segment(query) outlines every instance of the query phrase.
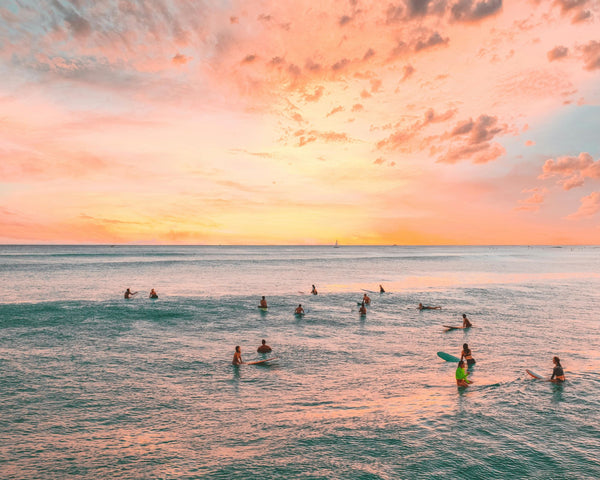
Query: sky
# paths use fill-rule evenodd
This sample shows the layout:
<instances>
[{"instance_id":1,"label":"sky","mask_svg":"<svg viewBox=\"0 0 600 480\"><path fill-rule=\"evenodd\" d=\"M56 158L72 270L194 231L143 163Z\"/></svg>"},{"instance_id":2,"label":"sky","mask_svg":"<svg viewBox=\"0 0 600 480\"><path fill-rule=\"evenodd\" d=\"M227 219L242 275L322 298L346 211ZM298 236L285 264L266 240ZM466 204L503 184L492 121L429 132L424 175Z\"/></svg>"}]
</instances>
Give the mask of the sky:
<instances>
[{"instance_id":1,"label":"sky","mask_svg":"<svg viewBox=\"0 0 600 480\"><path fill-rule=\"evenodd\" d=\"M364 244L600 244L600 0L397 0L385 1L339 0L189 1L181 0L2 0L0 10L0 243L169 244Z\"/></svg>"}]
</instances>

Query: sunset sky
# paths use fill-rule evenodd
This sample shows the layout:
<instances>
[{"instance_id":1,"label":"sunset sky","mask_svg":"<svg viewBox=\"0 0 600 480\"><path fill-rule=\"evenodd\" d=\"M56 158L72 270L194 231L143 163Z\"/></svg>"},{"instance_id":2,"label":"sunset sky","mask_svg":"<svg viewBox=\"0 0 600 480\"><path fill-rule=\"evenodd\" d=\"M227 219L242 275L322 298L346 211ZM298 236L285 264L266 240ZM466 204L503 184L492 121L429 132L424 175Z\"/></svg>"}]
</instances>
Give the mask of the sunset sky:
<instances>
[{"instance_id":1,"label":"sunset sky","mask_svg":"<svg viewBox=\"0 0 600 480\"><path fill-rule=\"evenodd\" d=\"M336 239L343 244L600 244L600 0L444 0L340 1L2 0L0 10L0 243L332 244Z\"/></svg>"}]
</instances>

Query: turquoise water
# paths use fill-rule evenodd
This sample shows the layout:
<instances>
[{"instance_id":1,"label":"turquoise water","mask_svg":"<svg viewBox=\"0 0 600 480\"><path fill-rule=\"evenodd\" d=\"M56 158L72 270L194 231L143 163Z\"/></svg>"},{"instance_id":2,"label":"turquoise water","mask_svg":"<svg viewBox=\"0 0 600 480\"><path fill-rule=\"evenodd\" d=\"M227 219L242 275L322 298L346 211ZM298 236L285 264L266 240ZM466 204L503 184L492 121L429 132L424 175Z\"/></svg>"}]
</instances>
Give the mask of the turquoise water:
<instances>
[{"instance_id":1,"label":"turquoise water","mask_svg":"<svg viewBox=\"0 0 600 480\"><path fill-rule=\"evenodd\" d=\"M600 247L280 247L0 246L0 373L0 478L15 478L212 478L235 479L272 478L394 479L403 478L600 478L600 339L598 313L600 298ZM454 365L437 358L437 350L459 356L463 342L468 342L478 363L472 371L473 386L460 391L454 383ZM240 344L245 361L262 358L255 350L264 337L279 360L268 365L232 367L233 347ZM568 380L563 386L527 378L525 367L549 376L554 355L560 355ZM377 291L382 283L388 293L374 293L366 317L359 317L357 304L365 290ZM441 325L459 323L465 312L476 328L445 332ZM442 310L419 312L417 303L443 306ZM262 294L270 302L267 313L256 308ZM298 319L291 312L301 302L308 314ZM122 299L127 287L140 292L132 301ZM154 301L147 298L151 287L161 296ZM309 296L312 283L319 289L319 296Z\"/></svg>"}]
</instances>

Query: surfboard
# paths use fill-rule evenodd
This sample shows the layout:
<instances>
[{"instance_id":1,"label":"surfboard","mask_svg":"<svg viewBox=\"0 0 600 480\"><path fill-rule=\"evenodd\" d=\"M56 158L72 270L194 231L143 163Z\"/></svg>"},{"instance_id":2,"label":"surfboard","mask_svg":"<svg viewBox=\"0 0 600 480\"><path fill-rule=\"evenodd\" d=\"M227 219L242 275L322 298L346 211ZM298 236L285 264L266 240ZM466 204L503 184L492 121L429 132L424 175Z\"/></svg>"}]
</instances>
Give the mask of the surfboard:
<instances>
[{"instance_id":1,"label":"surfboard","mask_svg":"<svg viewBox=\"0 0 600 480\"><path fill-rule=\"evenodd\" d=\"M542 376L528 369L526 369L526 372L532 377L539 380L542 380L549 381L546 379Z\"/></svg>"},{"instance_id":2,"label":"surfboard","mask_svg":"<svg viewBox=\"0 0 600 480\"><path fill-rule=\"evenodd\" d=\"M439 351L437 354L439 357L448 362L455 362L457 363L461 360L460 359L454 356L444 352Z\"/></svg>"},{"instance_id":3,"label":"surfboard","mask_svg":"<svg viewBox=\"0 0 600 480\"><path fill-rule=\"evenodd\" d=\"M444 325L442 326L448 330L461 329L467 329L472 327L455 326Z\"/></svg>"},{"instance_id":4,"label":"surfboard","mask_svg":"<svg viewBox=\"0 0 600 480\"><path fill-rule=\"evenodd\" d=\"M264 307L259 305L258 308L264 311L265 311L269 308L268 307Z\"/></svg>"},{"instance_id":5,"label":"surfboard","mask_svg":"<svg viewBox=\"0 0 600 480\"><path fill-rule=\"evenodd\" d=\"M370 290L364 289L360 289L363 291L369 293L376 293L378 292Z\"/></svg>"},{"instance_id":6,"label":"surfboard","mask_svg":"<svg viewBox=\"0 0 600 480\"><path fill-rule=\"evenodd\" d=\"M295 313L293 314L297 317L302 317L306 314L304 313Z\"/></svg>"},{"instance_id":7,"label":"surfboard","mask_svg":"<svg viewBox=\"0 0 600 480\"><path fill-rule=\"evenodd\" d=\"M244 362L244 364L248 365L252 365L263 364L263 363L279 359L276 357L272 357L272 358L249 362Z\"/></svg>"}]
</instances>

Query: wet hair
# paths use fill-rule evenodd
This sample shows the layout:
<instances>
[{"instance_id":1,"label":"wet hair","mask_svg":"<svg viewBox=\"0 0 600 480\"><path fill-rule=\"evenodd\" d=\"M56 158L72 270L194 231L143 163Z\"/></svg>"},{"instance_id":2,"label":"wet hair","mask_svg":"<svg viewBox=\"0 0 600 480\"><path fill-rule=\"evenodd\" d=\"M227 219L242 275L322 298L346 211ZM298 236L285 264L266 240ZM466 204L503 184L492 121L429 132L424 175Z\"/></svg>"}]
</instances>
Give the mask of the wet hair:
<instances>
[{"instance_id":1,"label":"wet hair","mask_svg":"<svg viewBox=\"0 0 600 480\"><path fill-rule=\"evenodd\" d=\"M299 304L299 307L301 307L301 304Z\"/></svg>"},{"instance_id":2,"label":"wet hair","mask_svg":"<svg viewBox=\"0 0 600 480\"><path fill-rule=\"evenodd\" d=\"M460 360L458 364L459 367L464 366L465 362L462 360Z\"/></svg>"},{"instance_id":3,"label":"wet hair","mask_svg":"<svg viewBox=\"0 0 600 480\"><path fill-rule=\"evenodd\" d=\"M465 318L466 316L466 314L462 314L462 317Z\"/></svg>"},{"instance_id":4,"label":"wet hair","mask_svg":"<svg viewBox=\"0 0 600 480\"><path fill-rule=\"evenodd\" d=\"M264 338L262 341L263 346L265 343L266 345L266 341Z\"/></svg>"},{"instance_id":5,"label":"wet hair","mask_svg":"<svg viewBox=\"0 0 600 480\"><path fill-rule=\"evenodd\" d=\"M262 296L262 299L265 299L265 296Z\"/></svg>"},{"instance_id":6,"label":"wet hair","mask_svg":"<svg viewBox=\"0 0 600 480\"><path fill-rule=\"evenodd\" d=\"M465 343L464 345L463 343L463 348L464 350L468 350L469 348L467 343Z\"/></svg>"},{"instance_id":7,"label":"wet hair","mask_svg":"<svg viewBox=\"0 0 600 480\"><path fill-rule=\"evenodd\" d=\"M561 366L560 360L558 356L554 356L553 358L553 362L557 364L557 366Z\"/></svg>"},{"instance_id":8,"label":"wet hair","mask_svg":"<svg viewBox=\"0 0 600 480\"><path fill-rule=\"evenodd\" d=\"M239 352L240 350L240 346L236 346L235 348L236 352Z\"/></svg>"}]
</instances>

